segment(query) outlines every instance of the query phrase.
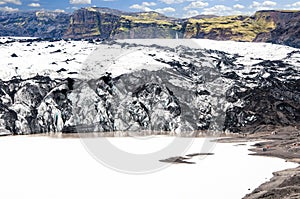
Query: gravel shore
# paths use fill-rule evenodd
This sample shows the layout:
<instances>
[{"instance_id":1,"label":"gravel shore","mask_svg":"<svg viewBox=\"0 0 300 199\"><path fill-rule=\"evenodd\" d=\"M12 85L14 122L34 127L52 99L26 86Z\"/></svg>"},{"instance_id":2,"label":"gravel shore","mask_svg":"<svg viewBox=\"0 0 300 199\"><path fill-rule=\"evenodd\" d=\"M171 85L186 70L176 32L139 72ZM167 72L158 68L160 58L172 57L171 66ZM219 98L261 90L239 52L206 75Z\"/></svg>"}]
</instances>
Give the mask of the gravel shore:
<instances>
[{"instance_id":1,"label":"gravel shore","mask_svg":"<svg viewBox=\"0 0 300 199\"><path fill-rule=\"evenodd\" d=\"M294 162L300 164L300 132L299 127L295 127L273 128L266 127L262 129L264 130L248 135L236 136L229 138L219 140L219 142L229 142L252 141L259 141L251 151L254 152L252 155L275 157L281 158L287 161ZM263 184L257 188L251 193L245 196L244 199L296 199L300 198L300 166L293 169L289 169L282 171L275 172L273 178L269 181Z\"/></svg>"}]
</instances>

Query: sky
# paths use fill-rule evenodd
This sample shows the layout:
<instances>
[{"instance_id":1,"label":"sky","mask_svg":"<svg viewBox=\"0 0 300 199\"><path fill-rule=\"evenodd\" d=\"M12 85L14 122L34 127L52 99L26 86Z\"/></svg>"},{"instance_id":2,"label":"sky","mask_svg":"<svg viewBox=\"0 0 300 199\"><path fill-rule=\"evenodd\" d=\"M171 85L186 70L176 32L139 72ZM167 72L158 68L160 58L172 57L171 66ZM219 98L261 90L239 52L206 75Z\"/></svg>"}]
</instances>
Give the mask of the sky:
<instances>
[{"instance_id":1,"label":"sky","mask_svg":"<svg viewBox=\"0 0 300 199\"><path fill-rule=\"evenodd\" d=\"M54 10L58 12L72 12L77 9L84 7L107 7L117 9L124 11L154 11L173 17L177 17L181 18L194 16L202 14L217 15L221 16L242 14L246 15L250 15L259 10L281 9L290 10L300 10L300 1L294 0L255 0L257 1L249 0L152 0L148 1L140 0L0 0L0 11L4 11L33 10Z\"/></svg>"}]
</instances>

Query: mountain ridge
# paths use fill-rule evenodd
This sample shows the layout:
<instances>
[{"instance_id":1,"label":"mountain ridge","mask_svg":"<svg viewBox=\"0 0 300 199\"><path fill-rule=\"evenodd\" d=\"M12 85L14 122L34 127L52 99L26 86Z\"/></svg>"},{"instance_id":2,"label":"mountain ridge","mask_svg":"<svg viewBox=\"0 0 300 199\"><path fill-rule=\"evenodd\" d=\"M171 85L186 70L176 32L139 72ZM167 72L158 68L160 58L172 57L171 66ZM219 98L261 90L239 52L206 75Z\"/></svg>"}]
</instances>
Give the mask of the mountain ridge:
<instances>
[{"instance_id":1,"label":"mountain ridge","mask_svg":"<svg viewBox=\"0 0 300 199\"><path fill-rule=\"evenodd\" d=\"M292 10L266 10L258 11L252 16L237 15L233 16L226 16L202 15L184 19L168 17L162 14L153 11L149 12L124 12L119 10L107 8L90 7L88 8L82 8L71 13L67 13L48 11L34 11L0 12L0 36L24 36L48 38L61 38L84 39L96 38L105 39L141 39L162 38L166 39L183 38L200 38L218 40L249 41L252 42L266 42L286 45L298 48L300 47L300 39L296 36L300 34L300 11Z\"/></svg>"}]
</instances>

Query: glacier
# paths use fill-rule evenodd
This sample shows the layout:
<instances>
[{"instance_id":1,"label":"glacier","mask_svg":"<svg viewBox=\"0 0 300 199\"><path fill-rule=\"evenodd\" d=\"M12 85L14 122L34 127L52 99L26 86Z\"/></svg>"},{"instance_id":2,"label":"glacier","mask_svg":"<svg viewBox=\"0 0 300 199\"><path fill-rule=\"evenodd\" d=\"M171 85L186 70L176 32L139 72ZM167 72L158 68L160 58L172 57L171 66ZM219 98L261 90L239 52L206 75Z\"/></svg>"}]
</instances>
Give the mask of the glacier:
<instances>
[{"instance_id":1,"label":"glacier","mask_svg":"<svg viewBox=\"0 0 300 199\"><path fill-rule=\"evenodd\" d=\"M216 134L223 132L252 132L270 125L275 126L298 125L300 120L300 82L299 78L300 56L299 49L274 44L202 40L125 40L111 41L89 40L43 40L36 38L12 38L4 37L0 39L1 58L0 69L0 135L21 134L52 133L61 132L65 133L118 132L137 132L141 135L146 134L169 134L181 136L196 136L205 132Z\"/></svg>"}]
</instances>

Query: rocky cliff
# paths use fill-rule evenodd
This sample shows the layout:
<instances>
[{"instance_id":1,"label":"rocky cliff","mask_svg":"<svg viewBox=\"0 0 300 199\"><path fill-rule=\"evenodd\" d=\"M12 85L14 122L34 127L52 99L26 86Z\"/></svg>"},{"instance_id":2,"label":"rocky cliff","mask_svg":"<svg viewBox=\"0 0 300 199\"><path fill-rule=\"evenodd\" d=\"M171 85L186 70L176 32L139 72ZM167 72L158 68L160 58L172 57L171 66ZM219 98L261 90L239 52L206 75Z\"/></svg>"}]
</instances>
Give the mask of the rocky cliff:
<instances>
[{"instance_id":1,"label":"rocky cliff","mask_svg":"<svg viewBox=\"0 0 300 199\"><path fill-rule=\"evenodd\" d=\"M268 42L287 45L295 47L299 47L299 41L298 37L299 31L299 27L300 11L258 11L252 16L226 16L222 17L214 16L198 16L187 19L179 19L169 18L155 12L141 13L126 13L97 8L79 9L73 13L68 31L65 37L78 38L98 37L114 39L155 38L201 38L217 40L249 41Z\"/></svg>"},{"instance_id":2,"label":"rocky cliff","mask_svg":"<svg viewBox=\"0 0 300 199\"><path fill-rule=\"evenodd\" d=\"M76 38L88 38L99 37L104 39L137 38L175 38L177 31L179 34L181 30L181 26L171 19L160 14L155 12L135 13L127 13L114 10L99 8L85 8L75 11L71 17L70 24L68 30L65 35L65 37Z\"/></svg>"},{"instance_id":3,"label":"rocky cliff","mask_svg":"<svg viewBox=\"0 0 300 199\"><path fill-rule=\"evenodd\" d=\"M110 38L113 36L113 32L117 29L118 24L120 20L120 16L116 13L112 12L101 12L99 11L95 8L89 8L87 9L81 9L74 12L70 19L69 27L67 31L64 36L64 37L71 38L94 38L92 37L106 38L104 39Z\"/></svg>"},{"instance_id":4,"label":"rocky cliff","mask_svg":"<svg viewBox=\"0 0 300 199\"><path fill-rule=\"evenodd\" d=\"M54 38L62 38L69 25L70 14L60 13L62 12L40 11L36 11L4 12L0 12L0 36L8 36L31 37Z\"/></svg>"},{"instance_id":5,"label":"rocky cliff","mask_svg":"<svg viewBox=\"0 0 300 199\"><path fill-rule=\"evenodd\" d=\"M261 14L264 15L274 22L275 26L271 32L267 32L258 34L254 41L265 42L270 42L279 44L283 44L299 48L300 46L300 40L299 36L300 32L300 12L298 11L262 11Z\"/></svg>"},{"instance_id":6,"label":"rocky cliff","mask_svg":"<svg viewBox=\"0 0 300 199\"><path fill-rule=\"evenodd\" d=\"M300 22L300 11L258 11L252 16L226 16L222 17L214 16L198 16L187 19L180 19L170 18L155 12L130 13L106 8L82 8L71 14L41 11L42 12L0 12L0 35L5 36L25 36L48 37L59 37L80 39L85 38L117 39L152 38L203 38L217 40L268 42L287 45L295 47L299 47Z\"/></svg>"},{"instance_id":7,"label":"rocky cliff","mask_svg":"<svg viewBox=\"0 0 300 199\"><path fill-rule=\"evenodd\" d=\"M218 40L224 40L264 42L269 42L278 44L282 44L299 48L300 45L298 36L300 32L299 27L300 11L281 11L270 10L266 11L258 11L252 16L238 16L216 17L197 19L188 19L185 29L185 38L204 38Z\"/></svg>"}]
</instances>

